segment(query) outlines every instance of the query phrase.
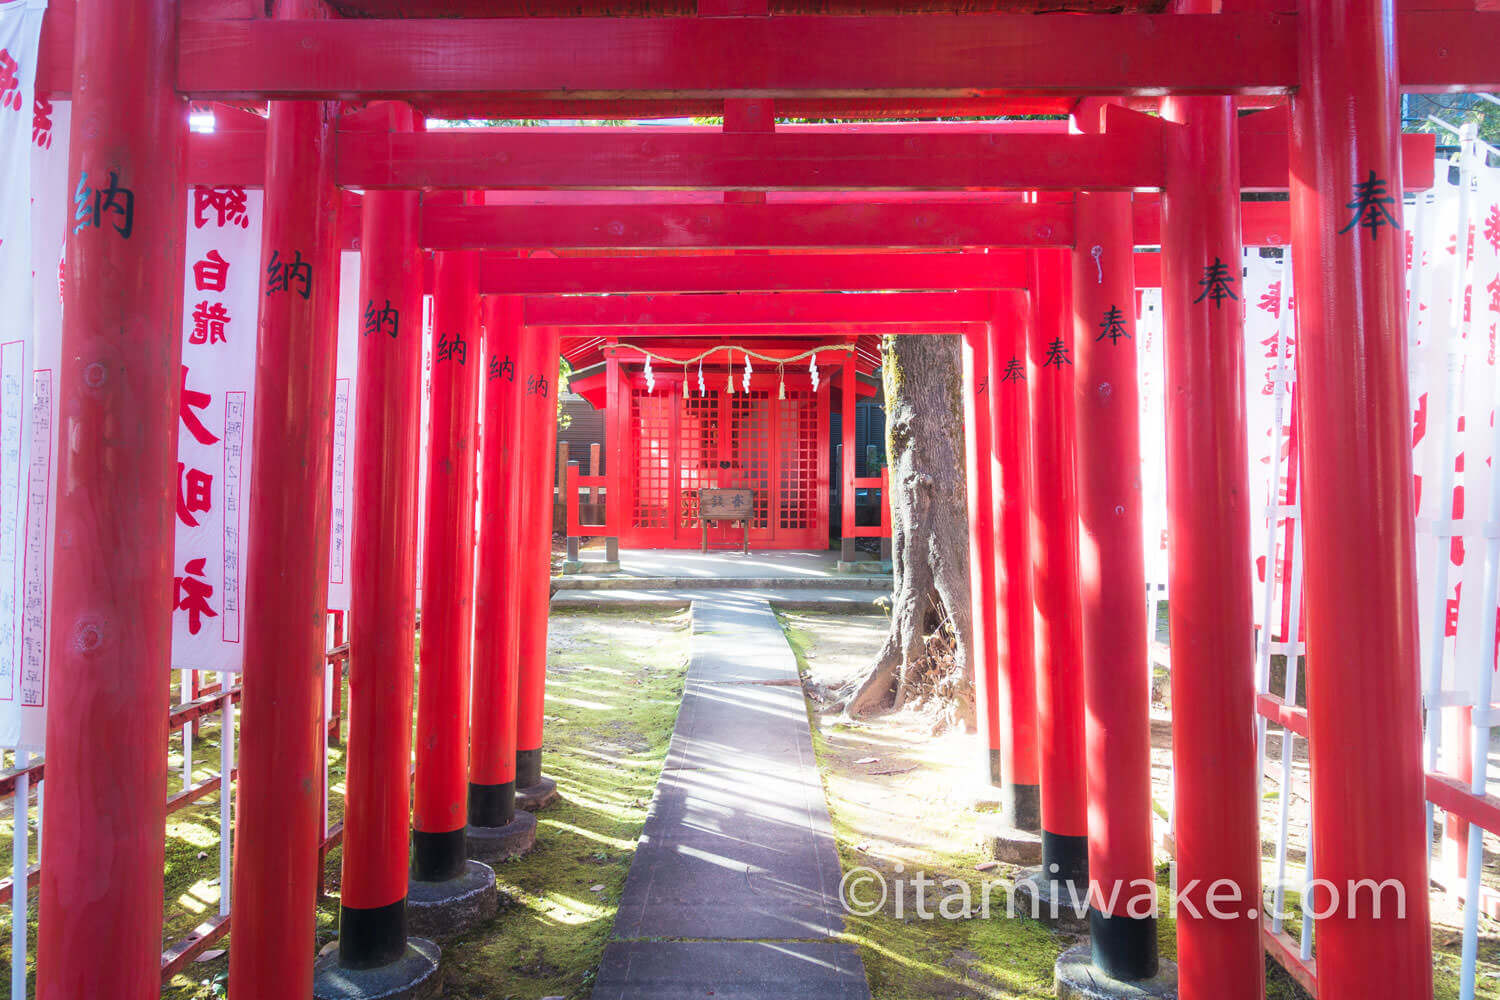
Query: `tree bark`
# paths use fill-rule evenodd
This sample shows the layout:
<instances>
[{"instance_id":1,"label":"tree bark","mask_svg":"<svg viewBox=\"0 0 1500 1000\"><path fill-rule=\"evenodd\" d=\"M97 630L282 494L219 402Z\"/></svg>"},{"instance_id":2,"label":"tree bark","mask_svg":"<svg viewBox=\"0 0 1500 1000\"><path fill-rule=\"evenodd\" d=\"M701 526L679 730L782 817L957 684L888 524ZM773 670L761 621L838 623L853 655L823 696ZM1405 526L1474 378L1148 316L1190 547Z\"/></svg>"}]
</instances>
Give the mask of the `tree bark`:
<instances>
[{"instance_id":1,"label":"tree bark","mask_svg":"<svg viewBox=\"0 0 1500 1000\"><path fill-rule=\"evenodd\" d=\"M974 715L968 537L960 343L958 336L888 335L883 339L887 459L890 471L894 587L889 634L869 671L844 691L845 713L854 717L885 707L902 707L915 666L927 653L929 636L947 624L955 640L951 676L944 685L949 710L959 720L971 725Z\"/></svg>"}]
</instances>

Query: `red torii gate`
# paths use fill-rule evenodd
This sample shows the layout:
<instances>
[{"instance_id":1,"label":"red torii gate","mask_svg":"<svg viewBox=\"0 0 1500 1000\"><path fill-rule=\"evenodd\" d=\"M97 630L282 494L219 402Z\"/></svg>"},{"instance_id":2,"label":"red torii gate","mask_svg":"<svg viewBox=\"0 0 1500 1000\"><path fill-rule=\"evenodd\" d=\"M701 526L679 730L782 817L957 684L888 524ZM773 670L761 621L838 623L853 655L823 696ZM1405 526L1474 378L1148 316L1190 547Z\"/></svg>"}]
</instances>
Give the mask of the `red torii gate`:
<instances>
[{"instance_id":1,"label":"red torii gate","mask_svg":"<svg viewBox=\"0 0 1500 1000\"><path fill-rule=\"evenodd\" d=\"M834 115L860 109L1073 110L1078 95L1291 94L1290 233L1299 247L1305 448L1329 477L1306 484L1309 617L1323 622L1309 646L1315 784L1343 794L1314 801L1317 852L1329 877L1397 877L1423 910L1403 923L1337 918L1321 925L1319 980L1328 997L1429 994L1421 824L1394 825L1383 840L1352 835L1365 825L1422 812L1411 606L1409 460L1396 241L1347 233L1345 204L1367 176L1394 187L1401 173L1393 120L1397 78L1410 88L1494 87L1500 14L1304 2L1301 14L1270 13L1244 3L1217 14L1184 2L1172 14L810 16L610 19L334 20L313 0L283 3L269 19L244 0L184 0L122 5L83 0L48 17L40 92L71 92L76 105L71 172L118 166L146 207L128 247L92 230L70 236L64 357L80 359L62 382L63 405L81 432L63 470L77 488L60 501L59 536L109 540L88 548L58 544L52 704L89 728L91 748L59 742L49 753L48 860L43 873L42 996L142 996L155 992L162 790L158 765L169 523L177 308L183 169L170 151L189 149L181 96L273 101L264 155L267 249L298 247L314 265L316 298L267 304L262 313L258 454L286 491L255 491L250 604L285 628L248 639L242 823L292 833L263 847L251 870L290 873L289 892L241 893L235 953L235 990L305 993L316 802L285 796L283 782L314 764L316 687L295 665L317 661L322 598L317 562L287 574L277 560L326 534L326 481L338 153L347 144L322 100L411 99L427 113L679 113L729 100L774 98L783 110ZM1254 712L1251 683L1194 685L1240 657L1249 621L1232 496L1244 477L1233 351L1203 350L1230 335L1224 320L1184 297L1198 281L1204 252L1225 260L1240 241L1232 200L1204 195L1234 189L1236 141L1231 97L1201 96L1167 102L1163 135L1169 378L1200 393L1171 411L1173 511L1193 521L1173 559L1174 581L1201 563L1234 583L1222 593L1194 587L1181 616L1216 655L1177 662L1198 722L1177 739L1180 796L1215 813L1178 812L1182 870L1246 875L1244 802L1226 810L1218 786L1244 787L1245 746L1235 744L1227 783L1222 740ZM713 205L439 205L417 213L414 195L399 194L406 254L421 240L438 249L655 246L1109 246L1108 289L1129 293L1130 196L1100 191L1066 205L896 199ZM1129 577L1131 526L1109 512L1130 506L1130 486L1100 466L1133 467L1097 436L1109 417L1079 406L1082 524L1113 575ZM1218 996L1258 981L1259 933L1184 920L1179 926L1183 995ZM1094 961L1107 971L1143 973L1155 954L1140 925L1111 912L1096 927ZM1097 715L1119 709L1089 697L1100 801L1133 795L1140 759L1104 752ZM1112 580L1084 565L1085 669L1099 671ZM1079 387L1132 383L1120 357L1093 357L1089 321L1079 319ZM102 811L124 835L81 854ZM1138 857L1095 863L1118 880L1139 870ZM1074 252L1075 298L1099 259ZM103 691L92 666L108 656L120 685ZM132 336L106 345L95 334L124 320ZM124 444L103 435L105 426L134 429ZM798 49L819 54L803 63L774 57ZM73 962L85 944L98 963ZM636 180L652 174L643 150ZM1103 558L1112 539L1124 562ZM602 220L620 231L590 236Z\"/></svg>"}]
</instances>

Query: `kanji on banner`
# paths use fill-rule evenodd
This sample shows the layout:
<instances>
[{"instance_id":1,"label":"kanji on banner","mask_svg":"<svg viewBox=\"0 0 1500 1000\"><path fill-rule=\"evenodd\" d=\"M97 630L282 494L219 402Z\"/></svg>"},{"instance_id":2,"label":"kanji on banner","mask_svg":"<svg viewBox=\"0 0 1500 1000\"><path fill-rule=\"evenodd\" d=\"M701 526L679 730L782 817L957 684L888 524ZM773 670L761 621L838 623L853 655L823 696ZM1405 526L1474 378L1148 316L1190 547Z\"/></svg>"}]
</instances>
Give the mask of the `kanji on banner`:
<instances>
[{"instance_id":1,"label":"kanji on banner","mask_svg":"<svg viewBox=\"0 0 1500 1000\"><path fill-rule=\"evenodd\" d=\"M1253 588L1258 604L1270 604L1260 612L1269 616L1270 635L1281 642L1291 636L1291 616L1302 612L1292 606L1299 588L1293 586L1294 528L1282 508L1290 502L1297 473L1294 450L1294 364L1296 337L1289 254L1268 255L1261 247L1249 247L1245 249L1243 286L1246 305L1244 330L1246 415L1249 470Z\"/></svg>"},{"instance_id":2,"label":"kanji on banner","mask_svg":"<svg viewBox=\"0 0 1500 1000\"><path fill-rule=\"evenodd\" d=\"M1455 673L1458 663L1452 652L1457 626L1465 543L1463 526L1464 496L1461 436L1465 428L1465 372L1470 354L1468 286L1471 253L1459 251L1459 232L1469 199L1460 176L1468 172L1440 161L1433 190L1418 197L1407 213L1412 266L1408 276L1408 327L1413 415L1413 460L1420 631L1424 678L1443 677L1438 686L1447 691L1472 687L1472 678L1460 684Z\"/></svg>"},{"instance_id":3,"label":"kanji on banner","mask_svg":"<svg viewBox=\"0 0 1500 1000\"><path fill-rule=\"evenodd\" d=\"M1450 549L1455 580L1446 629L1452 632L1455 642L1453 669L1446 671L1445 688L1471 698L1478 694L1479 672L1486 660L1486 632L1492 641L1497 627L1495 607L1484 608L1486 548L1494 529L1485 523L1494 484L1494 417L1496 398L1496 334L1500 319L1500 172L1485 168L1480 157L1475 157L1469 211L1469 239L1463 323L1463 411L1456 424L1458 452L1455 457L1454 515L1462 530Z\"/></svg>"},{"instance_id":4,"label":"kanji on banner","mask_svg":"<svg viewBox=\"0 0 1500 1000\"><path fill-rule=\"evenodd\" d=\"M347 611L350 606L352 485L355 437L353 423L359 337L361 319L359 299L360 255L355 251L344 251L340 259L338 322L338 336L331 486L329 578L327 608Z\"/></svg>"},{"instance_id":5,"label":"kanji on banner","mask_svg":"<svg viewBox=\"0 0 1500 1000\"><path fill-rule=\"evenodd\" d=\"M261 282L259 272L262 193L235 187L195 187L188 192L176 503L172 666L177 669L240 671L243 661L245 579L257 332Z\"/></svg>"},{"instance_id":6,"label":"kanji on banner","mask_svg":"<svg viewBox=\"0 0 1500 1000\"><path fill-rule=\"evenodd\" d=\"M1162 291L1158 288L1139 289L1136 334L1140 415L1140 438L1144 513L1143 520L1143 552L1147 586L1155 595L1165 598L1168 581L1166 538L1166 466L1164 396L1163 317ZM1153 602L1151 636L1155 636L1155 615Z\"/></svg>"},{"instance_id":7,"label":"kanji on banner","mask_svg":"<svg viewBox=\"0 0 1500 1000\"><path fill-rule=\"evenodd\" d=\"M43 496L34 498L33 437L48 425L34 425L32 387L35 343L33 222L34 208L33 119L35 74L41 25L46 4L40 0L18 0L0 5L0 176L5 190L0 202L0 300L17 320L0 331L0 746L40 749L44 736L46 587L29 588L34 579L45 580L45 561L51 553L43 532L34 539L27 530L34 516L46 523L45 473L41 475Z\"/></svg>"}]
</instances>

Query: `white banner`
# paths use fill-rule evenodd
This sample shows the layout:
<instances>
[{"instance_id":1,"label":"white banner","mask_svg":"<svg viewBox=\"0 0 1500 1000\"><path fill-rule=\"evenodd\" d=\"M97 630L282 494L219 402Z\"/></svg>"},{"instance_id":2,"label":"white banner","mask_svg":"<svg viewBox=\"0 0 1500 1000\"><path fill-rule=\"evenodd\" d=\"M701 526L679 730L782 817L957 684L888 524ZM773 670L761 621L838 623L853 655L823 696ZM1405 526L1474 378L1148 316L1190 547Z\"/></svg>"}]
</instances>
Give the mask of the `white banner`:
<instances>
[{"instance_id":1,"label":"white banner","mask_svg":"<svg viewBox=\"0 0 1500 1000\"><path fill-rule=\"evenodd\" d=\"M1162 292L1160 288L1138 289L1136 338L1138 357L1139 417L1144 515L1143 520L1143 551L1146 583L1156 597L1165 599L1168 580L1166 538L1166 455L1165 446L1163 320ZM1150 636L1156 637L1153 623Z\"/></svg>"},{"instance_id":2,"label":"white banner","mask_svg":"<svg viewBox=\"0 0 1500 1000\"><path fill-rule=\"evenodd\" d=\"M360 255L357 251L344 251L340 259L338 318L338 350L332 456L328 608L347 611L350 606L352 489L354 468L354 436L355 392L359 336L361 320L359 297Z\"/></svg>"},{"instance_id":3,"label":"white banner","mask_svg":"<svg viewBox=\"0 0 1500 1000\"><path fill-rule=\"evenodd\" d=\"M428 454L430 446L431 400L433 361L433 297L425 294L422 299L423 372L421 392L418 468L418 518L416 540L415 601L419 613L421 608L427 507Z\"/></svg>"},{"instance_id":4,"label":"white banner","mask_svg":"<svg viewBox=\"0 0 1500 1000\"><path fill-rule=\"evenodd\" d=\"M17 320L0 330L0 746L40 749L44 733L46 617L46 559L51 555L44 531L48 512L47 473L32 467L32 439L37 431L46 432L49 421L33 426L32 401L35 331L34 299L33 200L38 193L52 198L50 187L34 190L33 139L34 84L40 31L46 4L36 0L0 4L0 177L4 177L4 197L0 199L0 300ZM27 531L34 523L39 525L36 540ZM61 195L55 199L56 209L64 206ZM27 584L42 582L33 592Z\"/></svg>"},{"instance_id":5,"label":"white banner","mask_svg":"<svg viewBox=\"0 0 1500 1000\"><path fill-rule=\"evenodd\" d=\"M245 572L248 564L249 518L248 492L252 466L252 433L258 314L260 295L259 268L263 193L239 188L196 187L189 191L184 266L183 335L179 415L172 666L177 669L238 672L243 664Z\"/></svg>"},{"instance_id":6,"label":"white banner","mask_svg":"<svg viewBox=\"0 0 1500 1000\"><path fill-rule=\"evenodd\" d=\"M1464 543L1461 530L1450 522L1463 513L1460 426L1463 420L1466 355L1465 294L1467 263L1457 252L1461 210L1465 201L1456 171L1440 160L1433 191L1419 196L1409 215L1414 267L1409 274L1410 393L1414 412L1413 457L1417 524L1416 538L1423 676L1431 679L1435 664L1445 677L1440 686L1451 691L1456 682L1451 640L1456 633Z\"/></svg>"}]
</instances>

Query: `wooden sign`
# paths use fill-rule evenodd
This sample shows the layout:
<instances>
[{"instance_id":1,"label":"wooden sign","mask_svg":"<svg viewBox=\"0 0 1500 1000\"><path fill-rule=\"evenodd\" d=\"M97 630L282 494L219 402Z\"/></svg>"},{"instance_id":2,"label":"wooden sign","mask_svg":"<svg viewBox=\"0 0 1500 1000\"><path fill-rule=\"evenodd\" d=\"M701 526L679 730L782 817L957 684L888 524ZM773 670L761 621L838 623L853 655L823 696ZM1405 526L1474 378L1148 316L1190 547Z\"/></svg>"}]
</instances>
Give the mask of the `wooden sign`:
<instances>
[{"instance_id":1,"label":"wooden sign","mask_svg":"<svg viewBox=\"0 0 1500 1000\"><path fill-rule=\"evenodd\" d=\"M744 532L742 551L748 555L748 532L749 522L754 510L754 491L747 488L699 488L698 493L698 515L702 532L702 551L707 552L707 527L710 520L731 521L740 520Z\"/></svg>"},{"instance_id":2,"label":"wooden sign","mask_svg":"<svg viewBox=\"0 0 1500 1000\"><path fill-rule=\"evenodd\" d=\"M741 520L751 517L754 505L753 490L746 488L701 488L698 492L698 508L700 520Z\"/></svg>"}]
</instances>

